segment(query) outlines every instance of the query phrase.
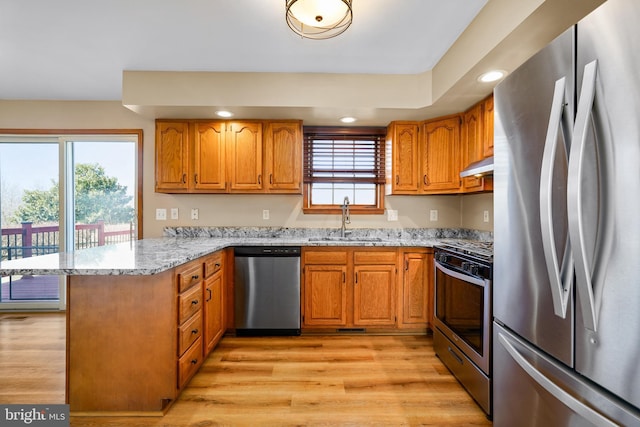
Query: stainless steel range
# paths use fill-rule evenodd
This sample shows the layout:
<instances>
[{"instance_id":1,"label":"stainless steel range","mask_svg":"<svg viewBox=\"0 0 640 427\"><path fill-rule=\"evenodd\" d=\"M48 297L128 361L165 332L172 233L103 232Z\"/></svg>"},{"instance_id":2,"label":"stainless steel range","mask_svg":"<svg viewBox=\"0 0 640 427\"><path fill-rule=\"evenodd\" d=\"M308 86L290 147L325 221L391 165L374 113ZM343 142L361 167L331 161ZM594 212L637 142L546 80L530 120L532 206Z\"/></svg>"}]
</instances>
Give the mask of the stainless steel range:
<instances>
[{"instance_id":1,"label":"stainless steel range","mask_svg":"<svg viewBox=\"0 0 640 427\"><path fill-rule=\"evenodd\" d=\"M491 417L491 324L492 320L491 295L493 248L492 242L457 240L437 245L434 254L435 277L434 303L435 309L434 345L436 353L486 413Z\"/></svg>"}]
</instances>

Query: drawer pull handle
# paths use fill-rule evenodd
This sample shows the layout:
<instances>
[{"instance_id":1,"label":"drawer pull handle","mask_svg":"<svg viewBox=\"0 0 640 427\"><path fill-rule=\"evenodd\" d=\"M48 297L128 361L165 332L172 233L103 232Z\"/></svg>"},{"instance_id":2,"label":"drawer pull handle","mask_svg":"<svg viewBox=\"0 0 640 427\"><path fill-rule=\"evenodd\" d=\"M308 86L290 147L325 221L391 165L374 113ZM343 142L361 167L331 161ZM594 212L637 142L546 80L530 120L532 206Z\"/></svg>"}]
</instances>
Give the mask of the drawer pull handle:
<instances>
[{"instance_id":1,"label":"drawer pull handle","mask_svg":"<svg viewBox=\"0 0 640 427\"><path fill-rule=\"evenodd\" d=\"M194 365L198 363L198 359L192 359L191 362L192 365Z\"/></svg>"},{"instance_id":2,"label":"drawer pull handle","mask_svg":"<svg viewBox=\"0 0 640 427\"><path fill-rule=\"evenodd\" d=\"M212 299L212 292L210 288L207 288L207 293L208 291L209 296L207 300L207 301L211 301Z\"/></svg>"},{"instance_id":3,"label":"drawer pull handle","mask_svg":"<svg viewBox=\"0 0 640 427\"><path fill-rule=\"evenodd\" d=\"M191 304L193 305L197 305L199 304L199 300L197 299L193 300L192 300Z\"/></svg>"},{"instance_id":4,"label":"drawer pull handle","mask_svg":"<svg viewBox=\"0 0 640 427\"><path fill-rule=\"evenodd\" d=\"M219 269L221 265L220 263L216 263L215 266L216 269Z\"/></svg>"},{"instance_id":5,"label":"drawer pull handle","mask_svg":"<svg viewBox=\"0 0 640 427\"><path fill-rule=\"evenodd\" d=\"M197 280L199 279L199 275L193 275L192 278L192 280Z\"/></svg>"},{"instance_id":6,"label":"drawer pull handle","mask_svg":"<svg viewBox=\"0 0 640 427\"><path fill-rule=\"evenodd\" d=\"M195 335L198 334L199 330L196 328L197 329L194 329L190 332Z\"/></svg>"}]
</instances>

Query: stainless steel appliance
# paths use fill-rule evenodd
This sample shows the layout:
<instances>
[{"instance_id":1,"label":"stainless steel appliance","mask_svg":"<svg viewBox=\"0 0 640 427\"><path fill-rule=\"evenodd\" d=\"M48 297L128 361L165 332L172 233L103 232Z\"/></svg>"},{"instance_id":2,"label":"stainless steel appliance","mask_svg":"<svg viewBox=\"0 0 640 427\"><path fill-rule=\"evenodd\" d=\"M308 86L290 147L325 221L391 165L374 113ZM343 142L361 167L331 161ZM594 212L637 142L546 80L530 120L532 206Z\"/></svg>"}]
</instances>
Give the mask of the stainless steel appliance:
<instances>
[{"instance_id":1,"label":"stainless steel appliance","mask_svg":"<svg viewBox=\"0 0 640 427\"><path fill-rule=\"evenodd\" d=\"M273 335L300 335L301 330L300 309L300 247L238 247L234 248L235 260L235 282L234 286L235 304L235 319L236 335L240 336Z\"/></svg>"},{"instance_id":2,"label":"stainless steel appliance","mask_svg":"<svg viewBox=\"0 0 640 427\"><path fill-rule=\"evenodd\" d=\"M495 426L537 426L640 425L640 262L640 224L638 220L640 181L640 5L636 0L609 0L496 86L494 93L495 111L494 199L495 227L493 369L493 414Z\"/></svg>"},{"instance_id":3,"label":"stainless steel appliance","mask_svg":"<svg viewBox=\"0 0 640 427\"><path fill-rule=\"evenodd\" d=\"M434 300L434 346L436 353L487 414L491 415L491 354L491 324L492 318L491 303L492 247L490 242L461 241L436 246L434 256L435 273Z\"/></svg>"}]
</instances>

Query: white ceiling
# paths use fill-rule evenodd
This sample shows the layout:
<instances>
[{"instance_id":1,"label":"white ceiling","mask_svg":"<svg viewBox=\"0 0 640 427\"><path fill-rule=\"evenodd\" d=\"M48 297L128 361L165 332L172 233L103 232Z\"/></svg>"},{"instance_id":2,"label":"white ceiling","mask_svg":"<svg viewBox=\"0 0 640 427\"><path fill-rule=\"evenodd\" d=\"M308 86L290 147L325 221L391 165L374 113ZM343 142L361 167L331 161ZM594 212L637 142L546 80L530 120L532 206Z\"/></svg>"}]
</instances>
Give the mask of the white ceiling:
<instances>
[{"instance_id":1,"label":"white ceiling","mask_svg":"<svg viewBox=\"0 0 640 427\"><path fill-rule=\"evenodd\" d=\"M123 100L123 74L124 70L287 73L318 73L408 75L424 73L434 68L489 0L353 0L353 24L345 33L335 38L321 41L302 39L290 30L285 21L284 0L0 0L0 100ZM523 4L530 4L533 0L517 0Z\"/></svg>"}]
</instances>

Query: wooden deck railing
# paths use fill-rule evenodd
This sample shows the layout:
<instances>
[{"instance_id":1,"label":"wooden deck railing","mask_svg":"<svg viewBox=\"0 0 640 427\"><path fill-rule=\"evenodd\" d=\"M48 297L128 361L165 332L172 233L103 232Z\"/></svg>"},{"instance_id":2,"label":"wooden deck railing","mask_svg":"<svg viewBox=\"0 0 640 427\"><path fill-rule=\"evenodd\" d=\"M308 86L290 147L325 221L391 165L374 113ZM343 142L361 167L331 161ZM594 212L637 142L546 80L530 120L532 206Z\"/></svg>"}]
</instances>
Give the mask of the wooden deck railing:
<instances>
[{"instance_id":1,"label":"wooden deck railing","mask_svg":"<svg viewBox=\"0 0 640 427\"><path fill-rule=\"evenodd\" d=\"M7 260L54 253L59 251L59 225L45 226L35 226L30 222L23 222L20 227L2 229L0 251L2 260ZM128 229L112 231L106 231L104 221L98 221L94 224L76 224L74 240L76 248L80 249L128 241L133 240L134 230L133 224L130 224Z\"/></svg>"}]
</instances>

